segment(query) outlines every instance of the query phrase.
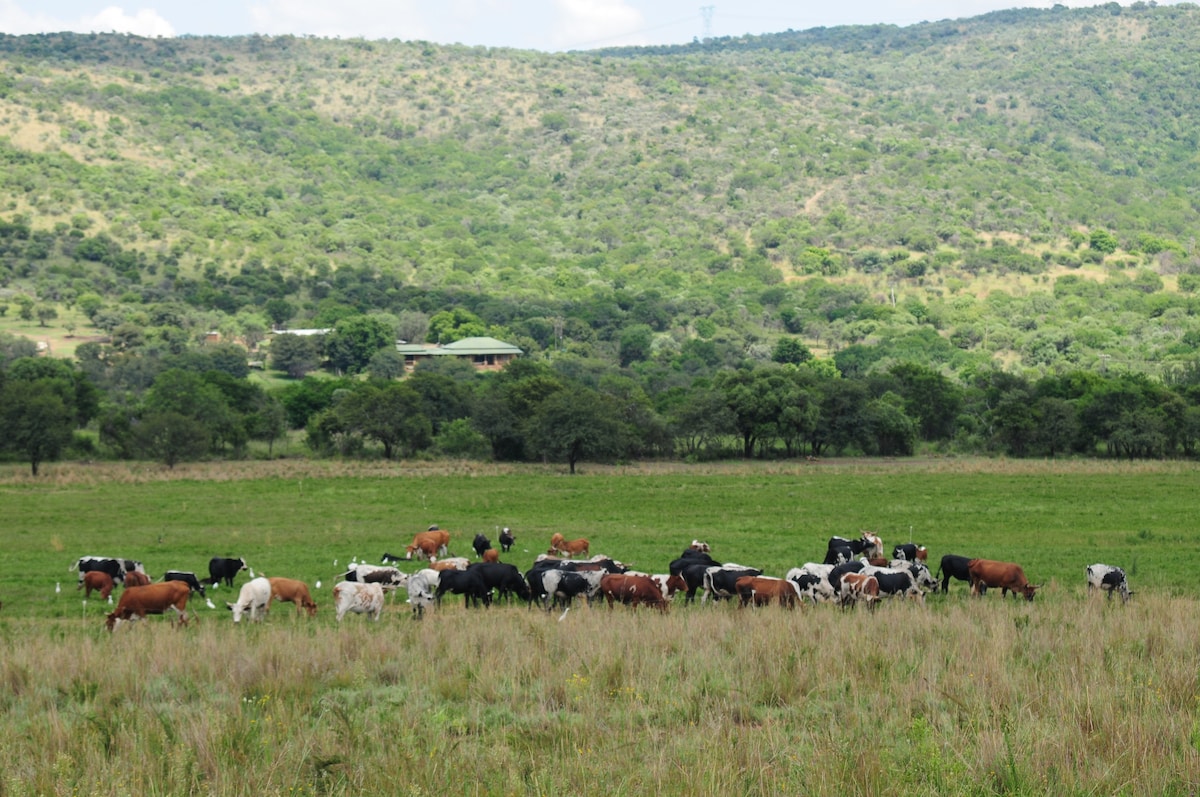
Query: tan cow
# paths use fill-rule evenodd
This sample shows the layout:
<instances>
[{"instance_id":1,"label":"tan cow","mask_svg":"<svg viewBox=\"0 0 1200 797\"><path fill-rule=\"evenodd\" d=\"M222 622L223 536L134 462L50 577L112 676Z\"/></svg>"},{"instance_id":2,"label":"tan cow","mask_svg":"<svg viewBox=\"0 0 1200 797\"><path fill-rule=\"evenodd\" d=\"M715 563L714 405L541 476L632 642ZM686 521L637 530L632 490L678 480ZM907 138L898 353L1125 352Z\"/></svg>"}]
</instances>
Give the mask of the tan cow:
<instances>
[{"instance_id":1,"label":"tan cow","mask_svg":"<svg viewBox=\"0 0 1200 797\"><path fill-rule=\"evenodd\" d=\"M271 598L277 601L294 603L297 609L297 615L306 610L309 617L314 617L317 612L317 605L313 602L307 585L300 580L278 577L269 577L268 581L271 587Z\"/></svg>"},{"instance_id":2,"label":"tan cow","mask_svg":"<svg viewBox=\"0 0 1200 797\"><path fill-rule=\"evenodd\" d=\"M406 549L406 559L411 560L415 553L418 559L431 560L439 556L446 556L448 552L448 546L450 538L450 533L439 529L433 529L425 532L420 532L415 535L413 541Z\"/></svg>"},{"instance_id":3,"label":"tan cow","mask_svg":"<svg viewBox=\"0 0 1200 797\"><path fill-rule=\"evenodd\" d=\"M970 578L972 593L978 595L980 587L1001 588L1003 598L1011 591L1016 596L1019 592L1029 601L1033 601L1035 590L1041 586L1029 584L1021 567L1013 563L982 559L973 559L968 562L968 571Z\"/></svg>"},{"instance_id":4,"label":"tan cow","mask_svg":"<svg viewBox=\"0 0 1200 797\"><path fill-rule=\"evenodd\" d=\"M585 538L567 541L561 533L555 533L551 539L551 547L547 552L548 556L556 554L570 558L577 556L583 556L585 557L589 555L589 541Z\"/></svg>"}]
</instances>

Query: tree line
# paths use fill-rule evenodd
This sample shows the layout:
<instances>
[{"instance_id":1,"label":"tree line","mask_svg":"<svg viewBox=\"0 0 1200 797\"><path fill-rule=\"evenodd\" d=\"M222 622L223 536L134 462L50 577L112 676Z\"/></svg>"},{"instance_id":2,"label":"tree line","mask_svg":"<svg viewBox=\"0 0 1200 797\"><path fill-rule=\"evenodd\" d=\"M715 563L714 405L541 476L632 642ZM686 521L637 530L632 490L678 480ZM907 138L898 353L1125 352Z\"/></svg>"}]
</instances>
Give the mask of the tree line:
<instances>
[{"instance_id":1,"label":"tree line","mask_svg":"<svg viewBox=\"0 0 1200 797\"><path fill-rule=\"evenodd\" d=\"M409 374L370 367L395 345L366 346L346 374L325 360L325 369L271 388L251 376L246 349L228 342L156 354L123 351L113 344L83 344L75 361L37 356L30 341L0 332L0 449L9 460L27 462L35 476L44 463L64 457L155 460L169 467L191 459L272 456L289 429L304 442L305 456L368 458L456 457L500 461L565 463L573 473L579 462L655 459L789 458L839 456L907 456L927 452L1042 457L1077 456L1124 458L1194 457L1200 444L1200 364L1178 369L1161 382L1136 373L1070 371L1033 378L992 368L958 380L923 364L903 362L862 375L845 375L830 361L787 346L777 347L777 362L748 362L660 390L637 371L570 354L516 360L498 373L480 373L468 362L439 357L421 363Z\"/></svg>"}]
</instances>

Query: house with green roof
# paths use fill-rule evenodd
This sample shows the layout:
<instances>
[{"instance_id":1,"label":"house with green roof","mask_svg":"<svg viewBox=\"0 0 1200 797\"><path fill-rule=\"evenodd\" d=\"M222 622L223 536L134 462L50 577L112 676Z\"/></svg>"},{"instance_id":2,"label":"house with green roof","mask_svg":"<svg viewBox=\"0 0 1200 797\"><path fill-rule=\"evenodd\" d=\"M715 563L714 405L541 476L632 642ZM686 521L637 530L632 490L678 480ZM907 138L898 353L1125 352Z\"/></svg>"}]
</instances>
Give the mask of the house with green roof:
<instances>
[{"instance_id":1,"label":"house with green roof","mask_svg":"<svg viewBox=\"0 0 1200 797\"><path fill-rule=\"evenodd\" d=\"M510 361L523 354L522 350L511 344L489 337L469 337L445 345L397 343L397 351L404 356L406 371L412 371L421 360L434 357L454 357L470 362L478 371L498 371L503 369Z\"/></svg>"}]
</instances>

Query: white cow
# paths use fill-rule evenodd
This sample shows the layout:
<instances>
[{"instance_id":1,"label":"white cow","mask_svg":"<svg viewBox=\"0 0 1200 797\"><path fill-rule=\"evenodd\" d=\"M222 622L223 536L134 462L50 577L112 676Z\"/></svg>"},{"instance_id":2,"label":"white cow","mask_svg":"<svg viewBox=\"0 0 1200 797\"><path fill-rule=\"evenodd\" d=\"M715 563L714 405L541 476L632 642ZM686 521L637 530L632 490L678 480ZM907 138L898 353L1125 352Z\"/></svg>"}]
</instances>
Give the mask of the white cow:
<instances>
[{"instance_id":1,"label":"white cow","mask_svg":"<svg viewBox=\"0 0 1200 797\"><path fill-rule=\"evenodd\" d=\"M238 623L244 614L248 614L251 621L260 621L265 617L271 598L272 589L269 580L264 577L257 577L244 584L241 588L236 603L226 603L233 612L233 622Z\"/></svg>"},{"instance_id":2,"label":"white cow","mask_svg":"<svg viewBox=\"0 0 1200 797\"><path fill-rule=\"evenodd\" d=\"M421 619L425 608L435 605L436 601L434 593L439 577L438 571L425 569L409 576L407 583L407 589L409 597L408 601L411 605L415 619Z\"/></svg>"},{"instance_id":3,"label":"white cow","mask_svg":"<svg viewBox=\"0 0 1200 797\"><path fill-rule=\"evenodd\" d=\"M378 621L384 606L384 594L382 586L377 583L364 583L343 581L334 586L333 595L337 621L340 623L346 613L358 613L370 615L373 620Z\"/></svg>"},{"instance_id":4,"label":"white cow","mask_svg":"<svg viewBox=\"0 0 1200 797\"><path fill-rule=\"evenodd\" d=\"M1120 594L1123 602L1127 602L1133 593L1128 586L1125 571L1121 568L1098 563L1088 566L1086 570L1089 594L1093 589L1100 589L1107 593L1107 598L1111 599L1114 590Z\"/></svg>"}]
</instances>

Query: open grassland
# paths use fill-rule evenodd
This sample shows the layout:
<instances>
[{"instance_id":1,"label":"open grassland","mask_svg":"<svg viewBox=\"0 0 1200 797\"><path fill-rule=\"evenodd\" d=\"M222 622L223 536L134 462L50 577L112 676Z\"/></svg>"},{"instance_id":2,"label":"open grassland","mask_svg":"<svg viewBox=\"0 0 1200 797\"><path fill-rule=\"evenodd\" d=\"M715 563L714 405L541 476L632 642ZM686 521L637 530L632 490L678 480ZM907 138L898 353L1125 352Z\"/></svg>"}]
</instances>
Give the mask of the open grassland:
<instances>
[{"instance_id":1,"label":"open grassland","mask_svg":"<svg viewBox=\"0 0 1200 797\"><path fill-rule=\"evenodd\" d=\"M1200 469L1184 464L942 462L598 468L573 479L548 469L281 462L181 469L56 465L37 481L12 468L0 474L4 550L0 562L0 709L0 795L83 794L566 794L1096 794L1191 795L1200 787L1200 609L1188 563L1196 561L1193 498ZM592 539L593 549L659 573L694 536L712 543L717 558L762 567L771 575L823 555L828 536L874 529L891 545L911 538L929 546L931 563L946 552L1015 560L1044 588L1034 603L968 598L961 582L926 604L890 603L873 613L819 608L740 610L730 605L676 606L667 615L575 607L564 617L512 605L468 611L455 599L419 623L411 621L400 592L377 625L353 615L337 627L328 603L332 575L353 557L375 561L433 522L456 533L455 553L468 553L472 534L508 524L519 538L510 561L525 569L553 531ZM106 634L100 600L82 601L67 566L83 553L141 558L154 576L169 568L204 570L211 555L243 556L258 573L324 581L316 620L296 618L290 606L276 606L263 625L234 627L227 612L194 600L191 626L177 633L160 617ZM1097 560L1126 567L1137 594L1128 606L1084 594L1083 568ZM218 606L233 596L224 588L210 595Z\"/></svg>"}]
</instances>

